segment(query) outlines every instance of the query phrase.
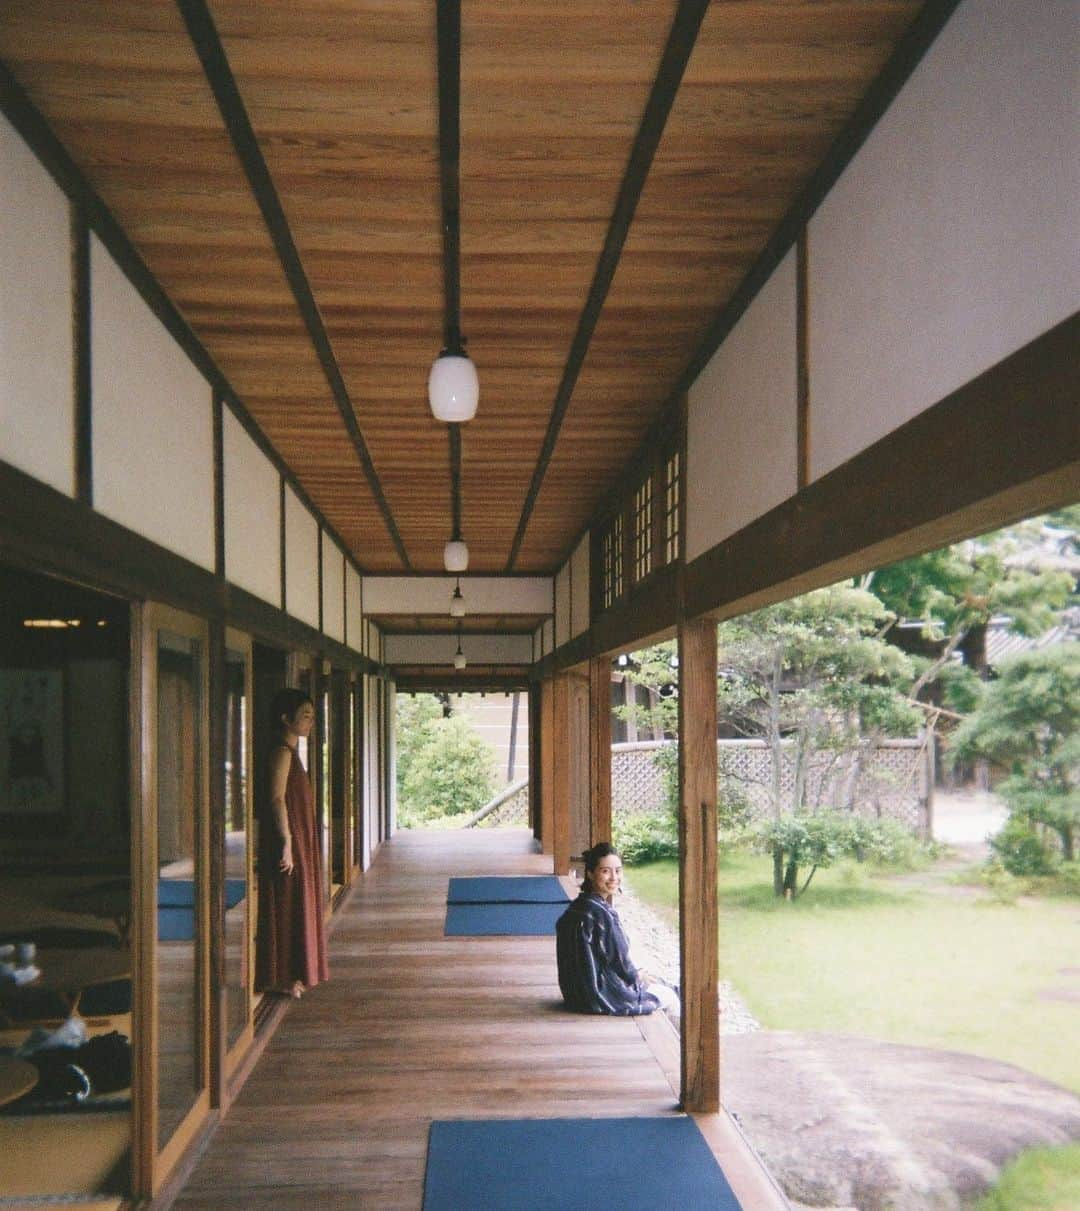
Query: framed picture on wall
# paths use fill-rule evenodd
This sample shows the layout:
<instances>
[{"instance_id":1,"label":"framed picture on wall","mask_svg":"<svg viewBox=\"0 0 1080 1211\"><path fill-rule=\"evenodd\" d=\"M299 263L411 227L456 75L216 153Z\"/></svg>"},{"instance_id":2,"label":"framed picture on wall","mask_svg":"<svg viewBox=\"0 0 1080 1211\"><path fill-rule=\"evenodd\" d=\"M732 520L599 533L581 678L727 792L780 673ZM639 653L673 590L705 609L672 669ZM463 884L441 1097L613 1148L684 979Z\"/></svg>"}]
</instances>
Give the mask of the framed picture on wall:
<instances>
[{"instance_id":1,"label":"framed picture on wall","mask_svg":"<svg viewBox=\"0 0 1080 1211\"><path fill-rule=\"evenodd\" d=\"M0 815L22 818L62 814L65 805L64 764L64 681L62 669L24 668L0 668Z\"/></svg>"}]
</instances>

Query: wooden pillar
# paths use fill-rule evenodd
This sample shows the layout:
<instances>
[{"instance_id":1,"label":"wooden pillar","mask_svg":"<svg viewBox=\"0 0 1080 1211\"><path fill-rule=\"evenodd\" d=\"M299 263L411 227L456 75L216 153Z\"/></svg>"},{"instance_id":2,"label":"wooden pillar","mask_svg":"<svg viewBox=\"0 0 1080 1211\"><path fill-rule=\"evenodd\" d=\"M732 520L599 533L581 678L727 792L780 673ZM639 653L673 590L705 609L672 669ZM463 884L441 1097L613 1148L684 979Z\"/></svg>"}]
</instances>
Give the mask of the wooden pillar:
<instances>
[{"instance_id":1,"label":"wooden pillar","mask_svg":"<svg viewBox=\"0 0 1080 1211\"><path fill-rule=\"evenodd\" d=\"M609 657L600 657L590 661L589 704L590 777L590 846L611 839L612 820L611 753L611 663Z\"/></svg>"},{"instance_id":2,"label":"wooden pillar","mask_svg":"<svg viewBox=\"0 0 1080 1211\"><path fill-rule=\"evenodd\" d=\"M716 624L707 618L681 622L678 634L679 658L679 739L680 957L682 1008L681 1053L681 1104L684 1111L710 1113L719 1110L718 912L717 895L717 802L716 689L717 667Z\"/></svg>"},{"instance_id":3,"label":"wooden pillar","mask_svg":"<svg viewBox=\"0 0 1080 1211\"><path fill-rule=\"evenodd\" d=\"M552 736L553 748L551 790L552 828L552 850L555 875L569 874L570 860L571 755L571 689L567 673L557 673L552 680Z\"/></svg>"},{"instance_id":4,"label":"wooden pillar","mask_svg":"<svg viewBox=\"0 0 1080 1211\"><path fill-rule=\"evenodd\" d=\"M540 734L540 790L539 837L543 854L552 854L554 849L554 683L550 677L539 684L540 706L539 718Z\"/></svg>"}]
</instances>

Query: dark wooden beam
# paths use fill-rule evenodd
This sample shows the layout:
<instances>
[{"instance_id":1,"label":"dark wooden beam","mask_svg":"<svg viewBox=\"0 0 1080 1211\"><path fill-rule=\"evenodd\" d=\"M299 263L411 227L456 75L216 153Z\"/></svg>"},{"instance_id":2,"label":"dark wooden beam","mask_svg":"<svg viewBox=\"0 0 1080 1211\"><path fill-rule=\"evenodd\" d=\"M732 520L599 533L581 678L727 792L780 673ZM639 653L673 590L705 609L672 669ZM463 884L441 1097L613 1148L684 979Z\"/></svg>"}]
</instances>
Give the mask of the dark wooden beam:
<instances>
[{"instance_id":1,"label":"dark wooden beam","mask_svg":"<svg viewBox=\"0 0 1080 1211\"><path fill-rule=\"evenodd\" d=\"M0 546L5 562L47 574L78 580L100 591L135 600L156 600L210 619L220 619L276 646L323 654L341 668L376 669L376 663L277 608L98 513L7 463L0 462Z\"/></svg>"},{"instance_id":2,"label":"dark wooden beam","mask_svg":"<svg viewBox=\"0 0 1080 1211\"><path fill-rule=\"evenodd\" d=\"M220 393L215 390L212 399L213 419L213 513L214 535L214 569L217 576L224 578L226 572L224 474L224 406Z\"/></svg>"},{"instance_id":3,"label":"dark wooden beam","mask_svg":"<svg viewBox=\"0 0 1080 1211\"><path fill-rule=\"evenodd\" d=\"M718 914L717 879L717 643L715 623L708 619L696 619L679 624L679 841L680 863L679 898L681 997L681 1108L688 1113L717 1113L719 1106Z\"/></svg>"},{"instance_id":4,"label":"dark wooden beam","mask_svg":"<svg viewBox=\"0 0 1080 1211\"><path fill-rule=\"evenodd\" d=\"M514 567L585 358L618 264L644 185L708 5L708 0L680 0L627 166L587 299L581 314L557 393L539 456L531 480L506 566L508 571Z\"/></svg>"},{"instance_id":5,"label":"dark wooden beam","mask_svg":"<svg viewBox=\"0 0 1080 1211\"><path fill-rule=\"evenodd\" d=\"M796 360L797 404L796 427L797 462L797 486L800 491L810 483L810 427L809 304L809 262L808 231L804 226L797 239L796 284Z\"/></svg>"},{"instance_id":6,"label":"dark wooden beam","mask_svg":"<svg viewBox=\"0 0 1080 1211\"><path fill-rule=\"evenodd\" d=\"M461 345L460 304L460 94L461 0L437 0L439 144L443 245L444 306L444 346L447 351L459 353Z\"/></svg>"},{"instance_id":7,"label":"dark wooden beam","mask_svg":"<svg viewBox=\"0 0 1080 1211\"><path fill-rule=\"evenodd\" d=\"M720 312L669 395L669 406L689 389L767 281L778 264L791 249L819 206L916 68L959 4L960 0L928 0L865 95L788 211L729 301Z\"/></svg>"},{"instance_id":8,"label":"dark wooden beam","mask_svg":"<svg viewBox=\"0 0 1080 1211\"><path fill-rule=\"evenodd\" d=\"M686 609L689 617L707 612L727 617L1005 524L1080 499L1080 315L1075 314L695 560L686 568Z\"/></svg>"},{"instance_id":9,"label":"dark wooden beam","mask_svg":"<svg viewBox=\"0 0 1080 1211\"><path fill-rule=\"evenodd\" d=\"M85 214L76 203L71 208L72 295L73 309L74 401L75 498L84 506L93 507L92 394L91 365L90 255L89 232Z\"/></svg>"},{"instance_id":10,"label":"dark wooden beam","mask_svg":"<svg viewBox=\"0 0 1080 1211\"><path fill-rule=\"evenodd\" d=\"M356 418L355 412L277 192L254 132L211 14L204 0L177 0L178 6L216 100L229 135L263 217L298 308L348 434L402 564L408 571L412 566Z\"/></svg>"},{"instance_id":11,"label":"dark wooden beam","mask_svg":"<svg viewBox=\"0 0 1080 1211\"><path fill-rule=\"evenodd\" d=\"M101 241L150 310L213 388L220 392L239 423L320 524L346 552L351 549L317 507L244 406L236 392L144 262L118 221L87 180L8 68L0 62L0 111L12 124L75 207L84 216L88 227ZM365 570L353 560L359 572Z\"/></svg>"},{"instance_id":12,"label":"dark wooden beam","mask_svg":"<svg viewBox=\"0 0 1080 1211\"><path fill-rule=\"evenodd\" d=\"M603 657L589 661L590 816L589 845L594 845L601 841L610 841L612 832L611 739L611 663L609 658Z\"/></svg>"},{"instance_id":13,"label":"dark wooden beam","mask_svg":"<svg viewBox=\"0 0 1080 1211\"><path fill-rule=\"evenodd\" d=\"M452 540L461 539L462 510L461 463L461 426L457 424L449 424L448 431L450 462L451 508Z\"/></svg>"}]
</instances>

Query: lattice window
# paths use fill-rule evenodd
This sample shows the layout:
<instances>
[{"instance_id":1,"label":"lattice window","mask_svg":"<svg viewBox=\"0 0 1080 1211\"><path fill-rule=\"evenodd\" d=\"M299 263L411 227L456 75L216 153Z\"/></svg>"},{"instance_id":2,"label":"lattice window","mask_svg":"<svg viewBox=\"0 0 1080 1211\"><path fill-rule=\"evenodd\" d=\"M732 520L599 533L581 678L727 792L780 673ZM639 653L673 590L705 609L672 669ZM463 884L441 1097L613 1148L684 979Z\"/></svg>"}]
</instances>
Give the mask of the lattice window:
<instances>
[{"instance_id":1,"label":"lattice window","mask_svg":"<svg viewBox=\"0 0 1080 1211\"><path fill-rule=\"evenodd\" d=\"M676 562L680 554L680 501L681 493L680 454L676 450L668 458L665 465L664 557L666 563Z\"/></svg>"},{"instance_id":2,"label":"lattice window","mask_svg":"<svg viewBox=\"0 0 1080 1211\"><path fill-rule=\"evenodd\" d=\"M635 492L634 503L634 580L639 583L652 571L652 526L653 512L652 479L648 476Z\"/></svg>"},{"instance_id":3,"label":"lattice window","mask_svg":"<svg viewBox=\"0 0 1080 1211\"><path fill-rule=\"evenodd\" d=\"M602 572L603 606L606 609L622 596L623 588L623 531L621 515L617 515L603 535L601 553Z\"/></svg>"}]
</instances>

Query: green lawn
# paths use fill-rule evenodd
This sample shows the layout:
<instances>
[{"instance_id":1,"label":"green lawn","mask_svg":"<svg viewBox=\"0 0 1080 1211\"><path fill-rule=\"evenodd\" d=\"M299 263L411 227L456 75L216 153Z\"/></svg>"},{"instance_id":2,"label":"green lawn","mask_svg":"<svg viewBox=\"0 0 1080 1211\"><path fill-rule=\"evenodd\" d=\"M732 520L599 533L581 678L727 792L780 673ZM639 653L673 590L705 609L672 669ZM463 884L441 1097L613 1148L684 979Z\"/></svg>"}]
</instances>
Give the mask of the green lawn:
<instances>
[{"instance_id":1,"label":"green lawn","mask_svg":"<svg viewBox=\"0 0 1080 1211\"><path fill-rule=\"evenodd\" d=\"M976 1204L975 1211L1076 1211L1080 1206L1080 1144L1060 1148L1031 1149L1006 1168L995 1188Z\"/></svg>"},{"instance_id":2,"label":"green lawn","mask_svg":"<svg viewBox=\"0 0 1080 1211\"><path fill-rule=\"evenodd\" d=\"M754 1015L768 1028L852 1033L898 1042L963 1051L1008 1061L1080 1093L1080 1001L1056 1000L1039 994L1067 989L1080 996L1080 901L1060 899L1003 905L981 896L978 902L933 890L904 888L888 877L850 866L819 871L804 898L790 904L772 897L770 859L758 855L730 854L720 861L720 971L744 997ZM676 863L667 861L629 869L627 882L643 900L673 915L677 904Z\"/></svg>"}]
</instances>

